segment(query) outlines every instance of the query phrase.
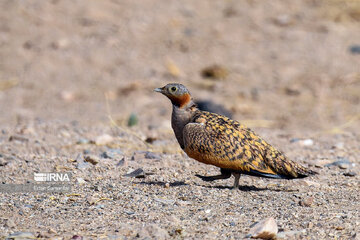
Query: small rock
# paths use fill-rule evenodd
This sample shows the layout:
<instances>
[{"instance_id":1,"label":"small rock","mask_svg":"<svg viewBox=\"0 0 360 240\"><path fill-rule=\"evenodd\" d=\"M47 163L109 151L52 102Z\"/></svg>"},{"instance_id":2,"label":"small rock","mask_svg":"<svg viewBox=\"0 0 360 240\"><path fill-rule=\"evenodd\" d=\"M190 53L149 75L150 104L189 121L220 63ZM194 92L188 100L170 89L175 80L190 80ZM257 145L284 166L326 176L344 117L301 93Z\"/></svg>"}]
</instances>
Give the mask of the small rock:
<instances>
[{"instance_id":1,"label":"small rock","mask_svg":"<svg viewBox=\"0 0 360 240\"><path fill-rule=\"evenodd\" d=\"M350 165L343 163L341 163L337 166L341 169L347 169L349 166Z\"/></svg>"},{"instance_id":2,"label":"small rock","mask_svg":"<svg viewBox=\"0 0 360 240\"><path fill-rule=\"evenodd\" d=\"M312 204L314 200L314 198L312 197L307 197L305 198L301 200L300 199L299 205L301 206L310 207Z\"/></svg>"},{"instance_id":3,"label":"small rock","mask_svg":"<svg viewBox=\"0 0 360 240\"><path fill-rule=\"evenodd\" d=\"M173 205L175 202L175 200L169 199L167 199L155 198L154 201L159 202L166 205Z\"/></svg>"},{"instance_id":4,"label":"small rock","mask_svg":"<svg viewBox=\"0 0 360 240\"><path fill-rule=\"evenodd\" d=\"M202 77L207 78L218 80L221 79L225 79L228 75L228 71L225 67L218 65L215 64L215 65L210 66L203 69L201 72Z\"/></svg>"},{"instance_id":5,"label":"small rock","mask_svg":"<svg viewBox=\"0 0 360 240\"><path fill-rule=\"evenodd\" d=\"M303 139L305 140L300 140L299 143L303 146L312 146L314 143L315 142L311 139Z\"/></svg>"},{"instance_id":6,"label":"small rock","mask_svg":"<svg viewBox=\"0 0 360 240\"><path fill-rule=\"evenodd\" d=\"M125 157L123 157L116 165L118 167L126 165L125 164Z\"/></svg>"},{"instance_id":7,"label":"small rock","mask_svg":"<svg viewBox=\"0 0 360 240\"><path fill-rule=\"evenodd\" d=\"M301 140L298 138L292 138L291 140L290 138L290 143L293 143L298 142Z\"/></svg>"},{"instance_id":8,"label":"small rock","mask_svg":"<svg viewBox=\"0 0 360 240\"><path fill-rule=\"evenodd\" d=\"M86 163L87 162L92 164L95 165L99 163L99 159L95 156L89 155L87 157L86 155L84 159Z\"/></svg>"},{"instance_id":9,"label":"small rock","mask_svg":"<svg viewBox=\"0 0 360 240\"><path fill-rule=\"evenodd\" d=\"M83 238L83 237L79 235L75 235L70 239L75 240L82 240Z\"/></svg>"},{"instance_id":10,"label":"small rock","mask_svg":"<svg viewBox=\"0 0 360 240\"><path fill-rule=\"evenodd\" d=\"M360 45L353 45L349 47L349 52L352 54L360 54Z\"/></svg>"},{"instance_id":11,"label":"small rock","mask_svg":"<svg viewBox=\"0 0 360 240\"><path fill-rule=\"evenodd\" d=\"M81 162L77 164L76 168L82 170L80 169L85 169L90 167L90 164L86 162Z\"/></svg>"},{"instance_id":12,"label":"small rock","mask_svg":"<svg viewBox=\"0 0 360 240\"><path fill-rule=\"evenodd\" d=\"M16 232L14 233L13 233L7 236L6 239L12 239L16 240L25 239L23 240L28 239L36 239L35 235L33 233L29 232Z\"/></svg>"},{"instance_id":13,"label":"small rock","mask_svg":"<svg viewBox=\"0 0 360 240\"><path fill-rule=\"evenodd\" d=\"M127 125L130 127L134 126L138 124L138 118L136 114L134 113L132 113L129 118L128 121Z\"/></svg>"},{"instance_id":14,"label":"small rock","mask_svg":"<svg viewBox=\"0 0 360 240\"><path fill-rule=\"evenodd\" d=\"M29 140L29 139L23 136L19 135L13 135L9 137L9 141L15 141L24 142L28 142Z\"/></svg>"},{"instance_id":15,"label":"small rock","mask_svg":"<svg viewBox=\"0 0 360 240\"><path fill-rule=\"evenodd\" d=\"M112 159L113 158L113 154L109 153L105 151L106 152L101 153L100 156L101 158Z\"/></svg>"},{"instance_id":16,"label":"small rock","mask_svg":"<svg viewBox=\"0 0 360 240\"><path fill-rule=\"evenodd\" d=\"M107 134L106 134L96 137L95 142L96 145L105 145L110 143L113 142L114 138L111 136Z\"/></svg>"},{"instance_id":17,"label":"small rock","mask_svg":"<svg viewBox=\"0 0 360 240\"><path fill-rule=\"evenodd\" d=\"M95 208L100 209L104 209L105 207L105 205L103 204L99 204L95 206Z\"/></svg>"},{"instance_id":18,"label":"small rock","mask_svg":"<svg viewBox=\"0 0 360 240\"><path fill-rule=\"evenodd\" d=\"M251 228L247 236L248 237L254 238L269 239L273 239L276 235L278 232L278 228L276 222L274 218L270 217L270 218L265 219L257 223L252 227Z\"/></svg>"},{"instance_id":19,"label":"small rock","mask_svg":"<svg viewBox=\"0 0 360 240\"><path fill-rule=\"evenodd\" d=\"M331 163L325 165L325 167L337 166L341 169L346 169L350 167L351 166L355 166L355 164L351 162L346 158L342 157L337 157L338 160Z\"/></svg>"},{"instance_id":20,"label":"small rock","mask_svg":"<svg viewBox=\"0 0 360 240\"><path fill-rule=\"evenodd\" d=\"M90 142L90 140L84 138L80 138L80 139L75 143L80 145L81 144L89 144Z\"/></svg>"},{"instance_id":21,"label":"small rock","mask_svg":"<svg viewBox=\"0 0 360 240\"><path fill-rule=\"evenodd\" d=\"M123 154L121 150L119 149L109 149L109 150L104 152L99 156L103 158L114 159L118 157Z\"/></svg>"},{"instance_id":22,"label":"small rock","mask_svg":"<svg viewBox=\"0 0 360 240\"><path fill-rule=\"evenodd\" d=\"M84 179L79 177L80 178L76 178L77 183L80 184L85 184L86 182Z\"/></svg>"},{"instance_id":23,"label":"small rock","mask_svg":"<svg viewBox=\"0 0 360 240\"><path fill-rule=\"evenodd\" d=\"M357 175L357 173L353 172L347 172L343 174L344 176L353 177Z\"/></svg>"},{"instance_id":24,"label":"small rock","mask_svg":"<svg viewBox=\"0 0 360 240\"><path fill-rule=\"evenodd\" d=\"M148 159L161 159L160 156L152 152L146 152L145 154L145 158Z\"/></svg>"},{"instance_id":25,"label":"small rock","mask_svg":"<svg viewBox=\"0 0 360 240\"><path fill-rule=\"evenodd\" d=\"M139 168L131 172L124 175L126 177L130 177L141 178L145 178L145 171L144 173L143 169Z\"/></svg>"}]
</instances>

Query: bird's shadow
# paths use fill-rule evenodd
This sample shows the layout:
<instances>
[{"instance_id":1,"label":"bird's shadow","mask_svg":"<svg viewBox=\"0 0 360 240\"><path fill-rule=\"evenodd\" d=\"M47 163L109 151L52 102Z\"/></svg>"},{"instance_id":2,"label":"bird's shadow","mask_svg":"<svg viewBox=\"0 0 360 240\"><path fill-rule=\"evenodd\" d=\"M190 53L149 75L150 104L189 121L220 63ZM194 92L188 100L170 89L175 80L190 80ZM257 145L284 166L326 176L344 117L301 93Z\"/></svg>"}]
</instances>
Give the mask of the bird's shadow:
<instances>
[{"instance_id":1,"label":"bird's shadow","mask_svg":"<svg viewBox=\"0 0 360 240\"><path fill-rule=\"evenodd\" d=\"M215 189L227 189L232 190L233 188L232 186L216 185L205 185L196 183L188 184L183 181L174 181L176 182L169 183L169 187L187 186L191 185L195 185L206 188ZM250 186L246 185L239 185L238 190L245 192L252 192L269 191L280 192L285 190L283 189L279 189L261 188L257 187L253 185ZM165 187L166 183L162 181L143 181L138 184L153 185L155 185Z\"/></svg>"},{"instance_id":2,"label":"bird's shadow","mask_svg":"<svg viewBox=\"0 0 360 240\"><path fill-rule=\"evenodd\" d=\"M141 182L140 183L140 184L151 185L156 185L164 187L166 186L166 183L161 181L143 181ZM174 181L176 182L169 183L169 187L186 186L190 184L187 184L183 181Z\"/></svg>"},{"instance_id":3,"label":"bird's shadow","mask_svg":"<svg viewBox=\"0 0 360 240\"><path fill-rule=\"evenodd\" d=\"M238 190L246 192L257 191L269 191L273 189L263 188L259 188L255 186L254 186L243 185L238 187ZM206 188L215 189L226 189L233 190L233 188L232 186L216 185L205 185L197 184L195 185L201 186Z\"/></svg>"}]
</instances>

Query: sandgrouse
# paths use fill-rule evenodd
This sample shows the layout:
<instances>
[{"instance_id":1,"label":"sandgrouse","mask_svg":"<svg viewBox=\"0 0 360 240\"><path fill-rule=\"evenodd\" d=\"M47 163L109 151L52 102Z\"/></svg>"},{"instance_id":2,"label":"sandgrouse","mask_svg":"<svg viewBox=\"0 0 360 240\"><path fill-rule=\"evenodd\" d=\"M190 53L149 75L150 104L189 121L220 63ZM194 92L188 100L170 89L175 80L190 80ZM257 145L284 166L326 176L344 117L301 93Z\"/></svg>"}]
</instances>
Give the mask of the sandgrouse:
<instances>
[{"instance_id":1,"label":"sandgrouse","mask_svg":"<svg viewBox=\"0 0 360 240\"><path fill-rule=\"evenodd\" d=\"M238 122L218 114L199 110L193 101L189 92L185 86L181 84L172 83L160 88L153 89L154 91L159 92L169 98L173 105L172 118L172 127L178 142L187 155L192 158L203 163L215 165L221 169L221 174L214 176L204 176L196 175L205 181L213 181L219 179L226 179L234 175L235 179L233 187L238 189L240 174L244 174L270 178L280 178L289 179L306 177L316 173L290 160L282 153L273 147L248 128Z\"/></svg>"}]
</instances>

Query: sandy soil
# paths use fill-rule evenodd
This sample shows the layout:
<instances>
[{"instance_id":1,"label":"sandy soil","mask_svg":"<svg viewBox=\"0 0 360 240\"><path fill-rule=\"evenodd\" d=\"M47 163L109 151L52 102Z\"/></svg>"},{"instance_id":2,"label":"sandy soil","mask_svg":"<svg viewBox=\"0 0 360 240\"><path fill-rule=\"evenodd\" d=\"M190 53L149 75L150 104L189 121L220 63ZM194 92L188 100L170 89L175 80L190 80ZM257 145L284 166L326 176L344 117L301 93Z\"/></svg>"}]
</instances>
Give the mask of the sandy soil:
<instances>
[{"instance_id":1,"label":"sandy soil","mask_svg":"<svg viewBox=\"0 0 360 240\"><path fill-rule=\"evenodd\" d=\"M276 220L279 230L278 239L360 239L360 134L360 49L360 2L339 0L273 1L250 0L246 1L83 1L19 1L0 1L0 177L2 184L33 184L33 172L72 172L72 191L65 193L0 193L0 232L3 239L15 233L27 238L90 239L102 238L127 239L243 239L254 223L271 216ZM196 99L211 100L229 110L234 118L249 126L292 159L319 172L317 176L300 180L273 180L242 176L239 191L230 190L233 179L209 183L196 179L195 174L211 175L219 172L215 167L204 165L188 158L178 146L170 126L171 105L166 98L151 91L169 82L180 82L186 85ZM213 78L203 77L202 70L215 65L223 70ZM123 176L139 168L143 170L138 178Z\"/></svg>"}]
</instances>

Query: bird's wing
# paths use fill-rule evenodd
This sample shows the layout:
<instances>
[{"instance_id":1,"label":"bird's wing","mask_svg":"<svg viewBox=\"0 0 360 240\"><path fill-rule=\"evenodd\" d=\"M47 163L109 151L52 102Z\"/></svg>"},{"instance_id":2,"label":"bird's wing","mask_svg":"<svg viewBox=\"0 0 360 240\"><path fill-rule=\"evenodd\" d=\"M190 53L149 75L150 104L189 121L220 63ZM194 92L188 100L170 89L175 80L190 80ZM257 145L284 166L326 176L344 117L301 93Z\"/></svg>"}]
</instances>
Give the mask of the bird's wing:
<instances>
[{"instance_id":1,"label":"bird's wing","mask_svg":"<svg viewBox=\"0 0 360 240\"><path fill-rule=\"evenodd\" d=\"M207 164L211 164L221 168L230 169L249 174L260 175L271 177L276 177L277 173L268 163L265 158L266 156L266 150L269 150L269 145L249 129L237 122L216 114L204 112L195 117L192 122L185 126L183 131L185 151L190 157Z\"/></svg>"}]
</instances>

